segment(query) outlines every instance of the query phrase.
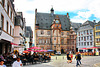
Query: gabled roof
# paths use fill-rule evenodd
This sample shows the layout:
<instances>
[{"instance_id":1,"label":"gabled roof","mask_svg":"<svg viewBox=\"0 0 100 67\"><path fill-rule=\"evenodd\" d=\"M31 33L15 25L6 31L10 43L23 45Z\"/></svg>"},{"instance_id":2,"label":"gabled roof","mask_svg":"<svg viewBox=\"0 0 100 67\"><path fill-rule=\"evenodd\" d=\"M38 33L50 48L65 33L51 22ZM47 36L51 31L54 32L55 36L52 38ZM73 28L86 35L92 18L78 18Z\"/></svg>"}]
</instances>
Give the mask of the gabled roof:
<instances>
[{"instance_id":1,"label":"gabled roof","mask_svg":"<svg viewBox=\"0 0 100 67\"><path fill-rule=\"evenodd\" d=\"M87 20L86 22L82 24L82 26L89 25L94 28L94 27L96 24L97 23Z\"/></svg>"},{"instance_id":2,"label":"gabled roof","mask_svg":"<svg viewBox=\"0 0 100 67\"><path fill-rule=\"evenodd\" d=\"M56 17L57 16L58 16L61 22L62 28L62 30L68 30L66 31L70 30L70 28L71 24L70 26L70 21L67 16L68 15L59 15L55 14L51 15L51 13L37 13L36 16L36 24L39 24L39 29L51 29L51 26L53 21Z\"/></svg>"},{"instance_id":3,"label":"gabled roof","mask_svg":"<svg viewBox=\"0 0 100 67\"><path fill-rule=\"evenodd\" d=\"M72 21L71 26L76 29L77 27L77 29L83 24L81 23L73 23Z\"/></svg>"}]
</instances>

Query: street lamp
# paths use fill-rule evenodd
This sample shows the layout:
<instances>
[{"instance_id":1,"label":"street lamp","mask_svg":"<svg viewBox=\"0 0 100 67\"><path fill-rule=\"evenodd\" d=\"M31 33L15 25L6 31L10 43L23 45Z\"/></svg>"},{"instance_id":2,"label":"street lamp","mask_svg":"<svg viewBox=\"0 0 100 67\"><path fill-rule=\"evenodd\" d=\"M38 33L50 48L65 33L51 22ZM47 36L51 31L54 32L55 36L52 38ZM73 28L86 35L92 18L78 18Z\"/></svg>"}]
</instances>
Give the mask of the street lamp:
<instances>
[{"instance_id":1,"label":"street lamp","mask_svg":"<svg viewBox=\"0 0 100 67\"><path fill-rule=\"evenodd\" d=\"M0 37L2 33L2 28L0 26Z\"/></svg>"}]
</instances>

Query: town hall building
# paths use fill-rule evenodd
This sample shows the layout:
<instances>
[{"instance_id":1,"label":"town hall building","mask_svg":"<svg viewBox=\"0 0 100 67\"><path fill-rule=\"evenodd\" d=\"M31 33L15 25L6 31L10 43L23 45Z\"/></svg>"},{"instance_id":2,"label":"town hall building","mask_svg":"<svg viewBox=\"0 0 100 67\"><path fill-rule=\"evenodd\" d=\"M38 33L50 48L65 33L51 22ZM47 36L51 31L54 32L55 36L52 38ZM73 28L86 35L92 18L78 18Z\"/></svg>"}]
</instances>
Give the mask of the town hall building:
<instances>
[{"instance_id":1,"label":"town hall building","mask_svg":"<svg viewBox=\"0 0 100 67\"><path fill-rule=\"evenodd\" d=\"M35 44L37 47L41 47L43 49L50 50L48 49L59 51L63 53L64 52L70 51L75 52L76 52L76 34L72 27L71 26L70 17L69 19L69 15L67 12L67 15L62 15L54 14L54 10L55 9L51 8L51 13L43 13L37 12L37 8L35 11Z\"/></svg>"}]
</instances>

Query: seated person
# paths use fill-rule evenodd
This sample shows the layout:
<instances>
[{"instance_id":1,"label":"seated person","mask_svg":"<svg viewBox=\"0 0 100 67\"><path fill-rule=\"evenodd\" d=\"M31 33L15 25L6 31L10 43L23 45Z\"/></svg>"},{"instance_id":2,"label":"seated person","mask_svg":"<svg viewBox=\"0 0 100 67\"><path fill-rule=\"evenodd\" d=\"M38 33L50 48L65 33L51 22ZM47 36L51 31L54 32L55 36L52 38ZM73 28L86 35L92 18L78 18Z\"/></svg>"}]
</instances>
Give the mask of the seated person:
<instances>
[{"instance_id":1,"label":"seated person","mask_svg":"<svg viewBox=\"0 0 100 67\"><path fill-rule=\"evenodd\" d=\"M6 67L6 65L4 65L4 60L0 59L0 67Z\"/></svg>"}]
</instances>

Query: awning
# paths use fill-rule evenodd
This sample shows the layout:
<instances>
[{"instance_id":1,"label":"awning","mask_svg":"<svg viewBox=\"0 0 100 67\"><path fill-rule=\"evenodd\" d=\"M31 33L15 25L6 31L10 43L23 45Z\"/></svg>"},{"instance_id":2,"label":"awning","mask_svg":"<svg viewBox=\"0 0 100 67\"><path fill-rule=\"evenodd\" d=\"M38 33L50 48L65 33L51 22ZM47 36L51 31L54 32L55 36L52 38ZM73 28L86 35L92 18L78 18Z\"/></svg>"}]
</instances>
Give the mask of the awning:
<instances>
[{"instance_id":1,"label":"awning","mask_svg":"<svg viewBox=\"0 0 100 67\"><path fill-rule=\"evenodd\" d=\"M12 43L10 44L18 46L18 44Z\"/></svg>"}]
</instances>

